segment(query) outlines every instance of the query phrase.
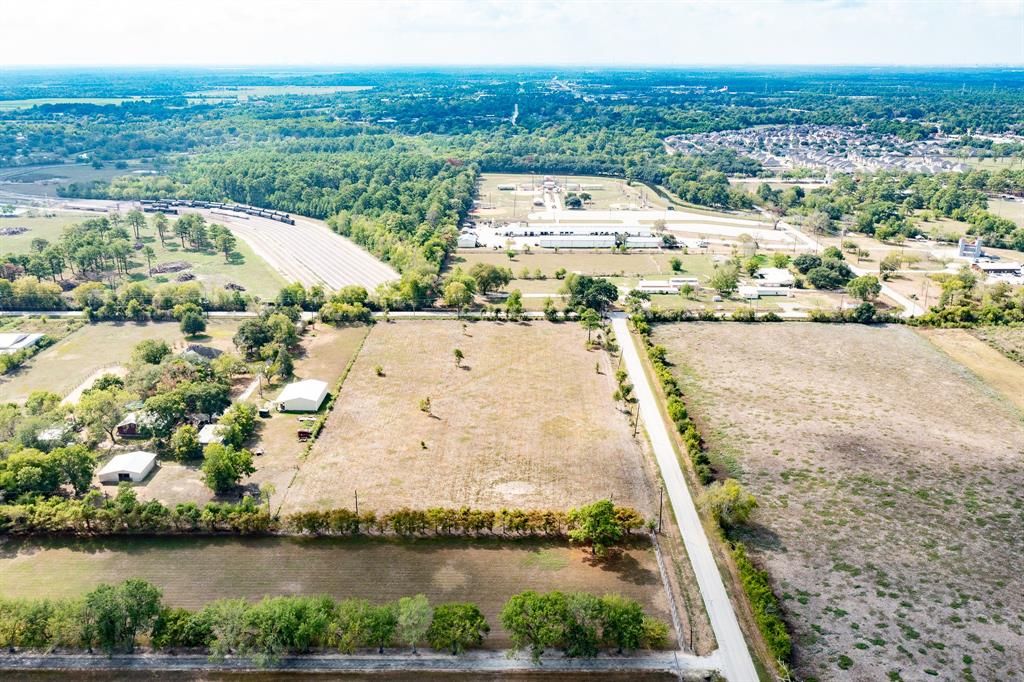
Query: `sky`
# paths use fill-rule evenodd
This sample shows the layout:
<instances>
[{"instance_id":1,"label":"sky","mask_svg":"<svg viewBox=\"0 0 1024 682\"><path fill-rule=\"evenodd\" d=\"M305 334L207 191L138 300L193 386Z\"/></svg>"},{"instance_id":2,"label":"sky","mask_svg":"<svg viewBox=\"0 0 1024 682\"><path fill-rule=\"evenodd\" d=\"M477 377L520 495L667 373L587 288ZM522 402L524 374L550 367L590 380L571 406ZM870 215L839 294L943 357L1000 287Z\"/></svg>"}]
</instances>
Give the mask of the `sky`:
<instances>
[{"instance_id":1,"label":"sky","mask_svg":"<svg viewBox=\"0 0 1024 682\"><path fill-rule=\"evenodd\" d=\"M0 68L21 66L252 65L370 66L375 65L771 65L1024 65L1024 0L723 0L513 0L164 0L20 0L3 2Z\"/></svg>"}]
</instances>

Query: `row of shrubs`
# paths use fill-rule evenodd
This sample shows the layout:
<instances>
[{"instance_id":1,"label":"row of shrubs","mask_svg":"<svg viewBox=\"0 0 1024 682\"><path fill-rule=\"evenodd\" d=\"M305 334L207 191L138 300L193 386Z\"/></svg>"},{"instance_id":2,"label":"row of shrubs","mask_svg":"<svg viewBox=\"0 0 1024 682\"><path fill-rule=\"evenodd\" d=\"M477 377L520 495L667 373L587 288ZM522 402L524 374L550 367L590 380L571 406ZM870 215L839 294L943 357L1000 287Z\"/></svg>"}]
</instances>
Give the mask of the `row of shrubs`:
<instances>
[{"instance_id":1,"label":"row of shrubs","mask_svg":"<svg viewBox=\"0 0 1024 682\"><path fill-rule=\"evenodd\" d=\"M291 531L316 535L356 535L365 533L392 534L408 537L442 535L478 535L482 533L523 536L566 536L578 526L572 512L516 509L484 510L463 507L457 508L399 509L380 516L369 510L358 514L345 508L320 511L298 512L285 518L285 526ZM614 523L627 535L645 526L645 519L634 509L622 507L614 507Z\"/></svg>"},{"instance_id":2,"label":"row of shrubs","mask_svg":"<svg viewBox=\"0 0 1024 682\"><path fill-rule=\"evenodd\" d=\"M664 347L654 344L650 336L651 327L642 314L636 314L631 318L634 327L641 337L655 372L666 396L669 415L679 432L695 470L703 485L711 483L715 478L701 435L688 413L678 381L671 372ZM731 545L743 585L752 606L757 624L772 655L778 660L784 662L788 661L792 652L791 636L783 619L781 605L771 586L767 572L759 569L751 562L742 543L735 541Z\"/></svg>"},{"instance_id":3,"label":"row of shrubs","mask_svg":"<svg viewBox=\"0 0 1024 682\"><path fill-rule=\"evenodd\" d=\"M282 518L270 513L266 504L248 496L237 503L211 502L201 506L190 502L169 507L156 500L141 502L128 484L122 484L114 497L106 499L96 490L79 499L51 497L16 505L0 505L0 533L15 535L50 534L92 535L233 533L242 534L292 533L316 535L395 535L405 537L424 537L438 535L460 535L567 536L577 525L570 512L520 509L482 510L467 508L400 509L383 514L362 510L358 513L347 509L301 512ZM624 535L645 527L645 519L632 508L614 507L614 523Z\"/></svg>"},{"instance_id":4,"label":"row of shrubs","mask_svg":"<svg viewBox=\"0 0 1024 682\"><path fill-rule=\"evenodd\" d=\"M650 337L650 326L641 314L635 314L632 318L633 326L641 336L649 358L666 397L668 413L682 439L695 471L702 484L708 484L714 480L714 475L709 458L705 450L703 440L695 424L689 416L678 381L671 371L666 356L667 350L662 346L653 344Z\"/></svg>"},{"instance_id":5,"label":"row of shrubs","mask_svg":"<svg viewBox=\"0 0 1024 682\"><path fill-rule=\"evenodd\" d=\"M0 599L0 645L10 651L98 650L133 653L139 639L145 637L153 651L202 650L218 661L228 655L248 659L264 667L287 655L334 649L347 655L361 648L376 648L380 654L396 644L415 648L423 642L438 651L449 651L454 655L482 644L492 628L476 604L455 601L432 606L423 594L379 605L363 599L336 600L327 596L275 597L252 603L242 599L219 599L196 611L164 606L160 589L140 579L130 579L116 585L101 585L80 599ZM570 594L525 592L509 598L500 617L517 647L530 646L536 660L545 647L560 647L568 656L593 657L603 648L629 649L665 647L668 639L667 625L645 615L638 602L615 595Z\"/></svg>"},{"instance_id":6,"label":"row of shrubs","mask_svg":"<svg viewBox=\"0 0 1024 682\"><path fill-rule=\"evenodd\" d=\"M669 322L683 322L702 321L709 322L728 321L751 322L783 322L783 318L771 311L759 315L752 307L745 306L738 308L727 314L707 309L694 310L680 309L670 310L652 307L644 312L644 319L650 323ZM811 310L808 314L807 320L812 322L873 324L878 323L903 323L905 318L889 313L879 313L874 305L868 302L864 302L853 309L836 310L818 309Z\"/></svg>"}]
</instances>

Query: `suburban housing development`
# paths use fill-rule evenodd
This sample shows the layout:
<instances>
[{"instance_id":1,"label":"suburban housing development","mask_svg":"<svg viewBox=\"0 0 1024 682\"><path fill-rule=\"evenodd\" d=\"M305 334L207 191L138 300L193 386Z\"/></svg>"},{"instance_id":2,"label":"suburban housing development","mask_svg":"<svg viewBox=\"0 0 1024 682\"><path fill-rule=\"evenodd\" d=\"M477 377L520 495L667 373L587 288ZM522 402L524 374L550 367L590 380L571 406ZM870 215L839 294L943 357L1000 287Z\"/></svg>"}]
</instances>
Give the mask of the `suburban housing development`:
<instances>
[{"instance_id":1,"label":"suburban housing development","mask_svg":"<svg viewBox=\"0 0 1024 682\"><path fill-rule=\"evenodd\" d=\"M49 50L54 66L4 69L0 89L0 677L219 679L226 676L416 679L865 680L1012 680L1024 677L1024 497L1024 84L1016 66L650 67L611 51L611 65L299 67L268 42L266 67L235 66L248 36L302 19L316 36L328 22L345 36L322 63L350 63L363 10L431 55L426 35L461 35L468 64L481 54L465 22L500 22L495 49L540 16L575 49L590 49L569 33L615 11L627 30L659 44L646 6L510 3L401 5L416 21L387 5L296 3L286 18L265 1L244 12L228 0L233 27L212 46L189 33L178 42L214 66L154 66L131 50L123 66L85 67L57 57L81 39L65 27ZM163 9L97 9L107 22L142 21L164 40L175 38ZM678 32L702 12L737 12L735 6L661 5ZM93 11L61 4L67 16L94 27ZM853 26L866 9L855 3L842 16ZM182 3L181 15L200 20L198 5ZM805 17L808 39L825 18ZM792 18L790 2L771 11Z\"/></svg>"}]
</instances>

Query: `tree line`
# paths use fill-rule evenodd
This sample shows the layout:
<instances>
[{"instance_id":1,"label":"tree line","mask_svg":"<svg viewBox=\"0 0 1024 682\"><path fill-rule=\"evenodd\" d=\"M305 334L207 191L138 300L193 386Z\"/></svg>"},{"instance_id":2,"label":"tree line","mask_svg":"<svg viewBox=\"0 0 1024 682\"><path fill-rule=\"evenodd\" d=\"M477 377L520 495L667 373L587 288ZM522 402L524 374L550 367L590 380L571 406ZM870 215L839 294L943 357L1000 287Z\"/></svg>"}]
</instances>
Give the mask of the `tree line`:
<instances>
[{"instance_id":1,"label":"tree line","mask_svg":"<svg viewBox=\"0 0 1024 682\"><path fill-rule=\"evenodd\" d=\"M249 660L261 667L272 666L286 656L333 650L346 655L361 649L376 649L379 655L396 646L410 647L414 653L421 644L455 656L483 645L492 628L476 603L448 602L432 605L423 593L380 604L357 598L337 600L327 596L266 597L256 603L241 599L219 599L195 610L166 606L161 589L134 577L117 584L101 584L78 599L0 599L0 644L11 652L71 650L134 654L141 638L153 652L206 651L214 661L229 656ZM639 602L620 596L554 592L542 595L526 592L512 596L501 611L502 624L510 631L517 647L529 645L537 662L543 649L556 646L572 657L595 657L603 647L620 651L665 647L669 641L667 625L645 614Z\"/></svg>"}]
</instances>

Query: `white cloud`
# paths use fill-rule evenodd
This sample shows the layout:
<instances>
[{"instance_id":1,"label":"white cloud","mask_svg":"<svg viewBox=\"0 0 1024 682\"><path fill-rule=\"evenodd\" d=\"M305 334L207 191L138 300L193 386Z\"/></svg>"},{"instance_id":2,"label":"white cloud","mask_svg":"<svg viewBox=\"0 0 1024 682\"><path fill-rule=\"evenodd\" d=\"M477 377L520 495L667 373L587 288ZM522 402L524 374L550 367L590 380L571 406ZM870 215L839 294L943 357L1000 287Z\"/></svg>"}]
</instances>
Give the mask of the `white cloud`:
<instances>
[{"instance_id":1,"label":"white cloud","mask_svg":"<svg viewBox=\"0 0 1024 682\"><path fill-rule=\"evenodd\" d=\"M734 0L730 2L649 0L618 1L496 0L351 1L307 0L178 0L160 3L131 0L33 0L4 7L4 38L0 43L0 65L267 64L371 65L376 64L597 64L620 65L651 64L1024 64L1024 0L911 0L884 2L873 0Z\"/></svg>"}]
</instances>

